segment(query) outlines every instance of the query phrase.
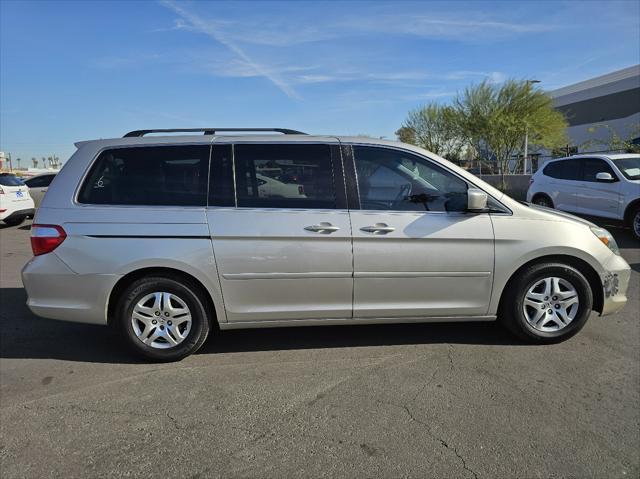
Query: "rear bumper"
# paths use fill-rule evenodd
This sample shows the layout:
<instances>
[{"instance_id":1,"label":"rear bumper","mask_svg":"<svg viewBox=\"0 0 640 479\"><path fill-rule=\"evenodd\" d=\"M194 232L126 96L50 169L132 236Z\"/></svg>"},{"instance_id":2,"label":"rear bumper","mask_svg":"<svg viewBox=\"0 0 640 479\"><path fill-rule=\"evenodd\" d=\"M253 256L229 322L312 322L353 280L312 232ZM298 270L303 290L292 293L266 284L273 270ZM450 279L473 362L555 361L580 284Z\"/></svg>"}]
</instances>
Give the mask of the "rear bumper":
<instances>
[{"instance_id":1,"label":"rear bumper","mask_svg":"<svg viewBox=\"0 0 640 479\"><path fill-rule=\"evenodd\" d=\"M26 208L10 212L9 211L0 214L0 220L10 220L14 218L18 218L22 217L33 216L35 213L35 208Z\"/></svg>"},{"instance_id":2,"label":"rear bumper","mask_svg":"<svg viewBox=\"0 0 640 479\"><path fill-rule=\"evenodd\" d=\"M109 295L120 276L103 274L78 274L73 271L53 253L48 253L31 259L24 267L22 271L22 280L28 296L27 305L34 314L46 318L94 324L107 324L107 308Z\"/></svg>"},{"instance_id":3,"label":"rear bumper","mask_svg":"<svg viewBox=\"0 0 640 479\"><path fill-rule=\"evenodd\" d=\"M603 288L603 308L601 316L605 316L616 313L622 309L628 300L626 295L629 284L631 269L624 259L619 256L614 255L605 265L606 271L601 276Z\"/></svg>"}]
</instances>

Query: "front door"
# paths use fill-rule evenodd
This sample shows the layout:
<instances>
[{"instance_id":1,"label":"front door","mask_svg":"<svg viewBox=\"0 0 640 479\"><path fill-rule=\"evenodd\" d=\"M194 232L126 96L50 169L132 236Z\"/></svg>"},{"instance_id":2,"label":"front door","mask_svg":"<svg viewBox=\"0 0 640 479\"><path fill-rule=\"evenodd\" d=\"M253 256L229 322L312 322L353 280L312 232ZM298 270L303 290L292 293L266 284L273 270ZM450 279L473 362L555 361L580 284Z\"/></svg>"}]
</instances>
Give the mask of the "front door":
<instances>
[{"instance_id":1,"label":"front door","mask_svg":"<svg viewBox=\"0 0 640 479\"><path fill-rule=\"evenodd\" d=\"M620 181L616 173L613 169L605 160L597 158L586 158L582 160L582 181L578 182L578 186L576 189L576 212L589 215L612 218L617 218L619 213L618 211L620 203ZM600 181L595 177L599 173L609 173L613 179L612 181Z\"/></svg>"},{"instance_id":2,"label":"front door","mask_svg":"<svg viewBox=\"0 0 640 479\"><path fill-rule=\"evenodd\" d=\"M491 220L488 213L473 214L465 212L467 184L464 180L427 159L406 151L393 148L354 145L352 150L357 180L348 192L359 197L351 213L354 259L354 318L387 318L481 316L487 313L492 288L494 257L494 238Z\"/></svg>"},{"instance_id":3,"label":"front door","mask_svg":"<svg viewBox=\"0 0 640 479\"><path fill-rule=\"evenodd\" d=\"M213 148L208 219L228 322L312 319L343 319L351 317L353 284L352 269L351 230L346 201L339 146L337 140L332 143L257 143L214 144Z\"/></svg>"}]
</instances>

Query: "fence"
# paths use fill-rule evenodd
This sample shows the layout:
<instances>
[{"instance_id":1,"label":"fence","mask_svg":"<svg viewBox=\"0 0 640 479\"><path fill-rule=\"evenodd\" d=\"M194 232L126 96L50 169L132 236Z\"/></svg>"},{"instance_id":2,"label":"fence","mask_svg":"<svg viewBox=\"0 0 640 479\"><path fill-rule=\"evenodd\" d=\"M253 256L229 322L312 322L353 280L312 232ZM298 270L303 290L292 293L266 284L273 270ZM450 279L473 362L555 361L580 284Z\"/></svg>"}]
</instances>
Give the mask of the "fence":
<instances>
[{"instance_id":1,"label":"fence","mask_svg":"<svg viewBox=\"0 0 640 479\"><path fill-rule=\"evenodd\" d=\"M499 189L502 190L510 196L518 200L525 200L531 175L515 174L504 176L505 188L502 188L502 175L485 175L479 176L482 180Z\"/></svg>"}]
</instances>

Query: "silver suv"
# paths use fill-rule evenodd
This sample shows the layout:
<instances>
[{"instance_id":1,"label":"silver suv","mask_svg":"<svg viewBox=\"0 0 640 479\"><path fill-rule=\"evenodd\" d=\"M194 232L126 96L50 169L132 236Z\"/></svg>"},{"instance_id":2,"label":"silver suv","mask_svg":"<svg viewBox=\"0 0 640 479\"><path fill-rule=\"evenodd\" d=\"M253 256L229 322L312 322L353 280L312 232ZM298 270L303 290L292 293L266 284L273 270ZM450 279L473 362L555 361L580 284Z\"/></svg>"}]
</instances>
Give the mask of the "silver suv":
<instances>
[{"instance_id":1,"label":"silver suv","mask_svg":"<svg viewBox=\"0 0 640 479\"><path fill-rule=\"evenodd\" d=\"M124 138L82 142L54 180L35 216L31 239L34 256L22 270L30 309L37 315L57 319L114 326L134 352L156 361L178 360L198 350L212 330L311 325L500 320L511 331L529 342L548 343L569 338L583 327L592 310L606 316L624 306L631 268L619 255L615 241L606 230L571 215L515 201L469 173L431 153L409 145L369 138L312 136L286 129L254 129L252 134L219 135L227 129L197 129L205 135L157 136L168 129L129 132Z\"/></svg>"}]
</instances>

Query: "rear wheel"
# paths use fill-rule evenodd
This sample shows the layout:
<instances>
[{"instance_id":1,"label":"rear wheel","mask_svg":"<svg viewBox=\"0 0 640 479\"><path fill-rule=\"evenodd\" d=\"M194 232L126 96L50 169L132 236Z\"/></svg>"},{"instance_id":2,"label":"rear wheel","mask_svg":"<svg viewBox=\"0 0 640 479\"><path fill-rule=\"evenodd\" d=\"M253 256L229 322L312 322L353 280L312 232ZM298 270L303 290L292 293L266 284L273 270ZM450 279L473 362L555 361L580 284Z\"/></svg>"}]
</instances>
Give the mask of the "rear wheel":
<instances>
[{"instance_id":1,"label":"rear wheel","mask_svg":"<svg viewBox=\"0 0 640 479\"><path fill-rule=\"evenodd\" d=\"M9 226L15 226L19 225L25 221L26 217L27 216L20 216L16 217L13 217L5 219L4 222Z\"/></svg>"},{"instance_id":2,"label":"rear wheel","mask_svg":"<svg viewBox=\"0 0 640 479\"><path fill-rule=\"evenodd\" d=\"M638 207L632 212L631 217L631 225L632 232L634 236L637 240L640 240L640 207Z\"/></svg>"},{"instance_id":3,"label":"rear wheel","mask_svg":"<svg viewBox=\"0 0 640 479\"><path fill-rule=\"evenodd\" d=\"M136 280L124 290L117 307L116 325L127 345L134 353L147 359L160 362L177 361L197 351L205 341L209 333L210 324L205 305L206 303L199 289L192 282L161 276L151 276Z\"/></svg>"},{"instance_id":4,"label":"rear wheel","mask_svg":"<svg viewBox=\"0 0 640 479\"><path fill-rule=\"evenodd\" d=\"M538 195L533 198L532 203L537 205L540 206L548 208L554 208L553 202L552 201L550 197L546 195Z\"/></svg>"},{"instance_id":5,"label":"rear wheel","mask_svg":"<svg viewBox=\"0 0 640 479\"><path fill-rule=\"evenodd\" d=\"M519 274L504 293L504 300L500 313L500 320L509 330L522 339L532 343L550 343L562 341L576 334L585 324L591 312L593 303L593 295L587 279L576 269L567 265L555 263L544 263L530 266Z\"/></svg>"}]
</instances>

